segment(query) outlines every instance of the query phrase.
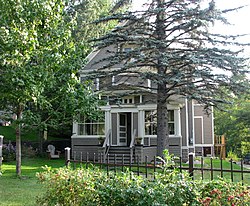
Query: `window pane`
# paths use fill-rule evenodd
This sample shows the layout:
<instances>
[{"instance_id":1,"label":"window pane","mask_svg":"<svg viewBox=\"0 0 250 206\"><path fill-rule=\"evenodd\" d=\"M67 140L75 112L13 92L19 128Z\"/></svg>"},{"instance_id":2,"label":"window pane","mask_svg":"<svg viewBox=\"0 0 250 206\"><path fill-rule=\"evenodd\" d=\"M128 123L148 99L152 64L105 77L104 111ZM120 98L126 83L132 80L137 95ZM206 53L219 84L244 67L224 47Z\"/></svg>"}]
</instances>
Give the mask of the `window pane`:
<instances>
[{"instance_id":1,"label":"window pane","mask_svg":"<svg viewBox=\"0 0 250 206\"><path fill-rule=\"evenodd\" d=\"M168 124L169 128L169 134L174 135L175 134L174 127L174 123L170 123Z\"/></svg>"},{"instance_id":2,"label":"window pane","mask_svg":"<svg viewBox=\"0 0 250 206\"><path fill-rule=\"evenodd\" d=\"M174 121L174 110L169 110L168 113L168 120L170 121Z\"/></svg>"},{"instance_id":3,"label":"window pane","mask_svg":"<svg viewBox=\"0 0 250 206\"><path fill-rule=\"evenodd\" d=\"M156 135L157 133L157 117L156 110L152 110L150 111L145 111L145 135ZM169 133L170 135L174 135L175 133L174 113L174 110L169 110L168 112L169 124L168 122L169 129Z\"/></svg>"},{"instance_id":4,"label":"window pane","mask_svg":"<svg viewBox=\"0 0 250 206\"><path fill-rule=\"evenodd\" d=\"M81 115L79 118L78 129L78 134L81 135L103 135L105 134L104 113L102 112L97 120L93 120L89 119L86 117Z\"/></svg>"}]
</instances>

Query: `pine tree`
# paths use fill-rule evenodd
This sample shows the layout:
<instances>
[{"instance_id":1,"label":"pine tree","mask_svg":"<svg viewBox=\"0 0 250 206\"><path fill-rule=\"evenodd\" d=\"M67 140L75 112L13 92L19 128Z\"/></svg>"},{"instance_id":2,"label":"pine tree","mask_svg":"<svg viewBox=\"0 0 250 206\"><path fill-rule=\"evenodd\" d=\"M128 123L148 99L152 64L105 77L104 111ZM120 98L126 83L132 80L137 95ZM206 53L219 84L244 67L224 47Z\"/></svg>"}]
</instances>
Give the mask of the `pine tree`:
<instances>
[{"instance_id":1,"label":"pine tree","mask_svg":"<svg viewBox=\"0 0 250 206\"><path fill-rule=\"evenodd\" d=\"M222 16L228 12L234 11L241 8L236 8L223 11L216 8L215 1L211 0L207 5L198 0L152 0L146 5L147 9L139 11L129 11L122 13L115 13L98 20L96 23L105 22L112 20L117 20L121 23L109 33L102 37L94 40L97 49L109 48L111 46L117 46L116 51L107 49L108 55L101 60L106 65L89 75L97 76L105 76L108 68L114 68L109 71L110 75L115 75L121 73L136 73L141 79L148 79L157 84L157 90L155 91L157 99L157 155L162 156L163 150L169 146L168 115L167 102L174 96L183 97L195 100L203 105L208 111L211 106L215 106L220 102L224 102L224 97L233 93L244 92L246 88L242 86L242 79L236 77L250 71L246 66L246 59L242 57L242 46L247 45L238 43L237 39L242 35L224 35L210 32L210 27L216 22L228 23L226 19ZM124 45L132 45L133 49L129 51L125 51L120 48ZM225 93L224 90L220 90L220 85L230 90L230 93ZM232 45L235 47L228 47Z\"/></svg>"}]
</instances>

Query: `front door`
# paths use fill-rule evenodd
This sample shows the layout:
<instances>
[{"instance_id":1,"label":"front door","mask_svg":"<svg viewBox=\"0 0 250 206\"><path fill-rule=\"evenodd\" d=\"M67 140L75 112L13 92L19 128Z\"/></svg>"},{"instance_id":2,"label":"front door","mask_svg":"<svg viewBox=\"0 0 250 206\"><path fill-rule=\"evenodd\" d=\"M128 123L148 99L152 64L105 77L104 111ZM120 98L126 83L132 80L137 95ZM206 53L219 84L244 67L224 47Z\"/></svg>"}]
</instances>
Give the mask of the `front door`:
<instances>
[{"instance_id":1,"label":"front door","mask_svg":"<svg viewBox=\"0 0 250 206\"><path fill-rule=\"evenodd\" d=\"M127 144L127 114L125 113L120 113L119 116L119 121L118 136L118 145L121 146L126 146Z\"/></svg>"}]
</instances>

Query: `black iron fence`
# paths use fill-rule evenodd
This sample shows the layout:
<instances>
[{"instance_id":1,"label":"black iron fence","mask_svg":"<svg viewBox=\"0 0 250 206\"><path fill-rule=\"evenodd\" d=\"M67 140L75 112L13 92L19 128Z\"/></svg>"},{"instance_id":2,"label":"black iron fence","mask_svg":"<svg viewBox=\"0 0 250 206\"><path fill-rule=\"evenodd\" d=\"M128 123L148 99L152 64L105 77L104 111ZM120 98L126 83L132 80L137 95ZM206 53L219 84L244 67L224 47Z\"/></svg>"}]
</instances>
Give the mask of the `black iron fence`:
<instances>
[{"instance_id":1,"label":"black iron fence","mask_svg":"<svg viewBox=\"0 0 250 206\"><path fill-rule=\"evenodd\" d=\"M243 159L236 163L232 160L226 161L222 159L216 158L202 158L204 157L195 158L193 154L189 154L187 163L183 163L182 158L180 157L174 159L174 163L166 168L163 163L155 156L152 161L149 162L146 155L143 163L142 163L139 156L127 159L125 155L107 155L105 160L103 154L78 153L74 153L71 159L70 148L65 150L65 163L67 167L70 164L73 168L77 168L78 166L87 168L91 165L95 165L106 171L108 175L126 171L131 171L139 176L140 175L146 178L150 178L154 179L157 172L159 173L166 169L170 170L177 169L181 172L187 171L192 179L213 180L219 178L224 178L229 179L233 182L241 182L245 184L250 185L250 169L247 169L243 163Z\"/></svg>"}]
</instances>

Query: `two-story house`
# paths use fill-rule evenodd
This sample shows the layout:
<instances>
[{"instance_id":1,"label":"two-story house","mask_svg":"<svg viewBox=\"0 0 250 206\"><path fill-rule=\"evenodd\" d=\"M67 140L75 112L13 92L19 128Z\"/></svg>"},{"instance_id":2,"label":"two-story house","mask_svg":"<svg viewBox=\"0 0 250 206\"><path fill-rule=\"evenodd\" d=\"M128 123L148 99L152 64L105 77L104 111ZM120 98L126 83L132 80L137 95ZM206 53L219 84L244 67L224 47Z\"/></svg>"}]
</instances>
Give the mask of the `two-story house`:
<instances>
[{"instance_id":1,"label":"two-story house","mask_svg":"<svg viewBox=\"0 0 250 206\"><path fill-rule=\"evenodd\" d=\"M148 79L142 78L135 72L127 72L110 75L109 71L114 70L120 66L116 64L113 68L109 68L103 71L102 75L98 76L94 79L94 88L96 93L99 94L100 98L106 101L106 105L99 108L103 113L103 118L97 121L93 121L88 117L83 117L79 118L79 122L74 122L73 126L72 145L73 154L82 152L84 159L88 151L89 157L93 159L95 154L120 154L139 155L142 161L146 155L149 161L156 155L157 137L156 129L157 125L156 112L157 105L156 102L156 85ZM193 101L180 96L174 96L168 101L169 117L168 115L169 124L168 122L170 136L169 141L169 151L177 156L182 156L185 160L190 152L204 156L209 155L213 155L213 147L214 143L213 132L213 114L207 115L203 110L203 106ZM105 62L100 61L105 55L109 55L107 50L116 50L115 46L108 48L93 52L88 57L88 62L84 68L80 71L80 78L85 79L87 73L102 67ZM141 138L141 145L136 145L136 140ZM106 138L104 142L100 144L100 137ZM124 51L132 49L128 47L123 47Z\"/></svg>"}]
</instances>

